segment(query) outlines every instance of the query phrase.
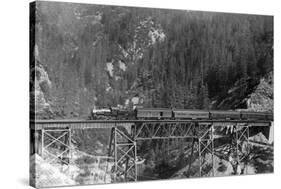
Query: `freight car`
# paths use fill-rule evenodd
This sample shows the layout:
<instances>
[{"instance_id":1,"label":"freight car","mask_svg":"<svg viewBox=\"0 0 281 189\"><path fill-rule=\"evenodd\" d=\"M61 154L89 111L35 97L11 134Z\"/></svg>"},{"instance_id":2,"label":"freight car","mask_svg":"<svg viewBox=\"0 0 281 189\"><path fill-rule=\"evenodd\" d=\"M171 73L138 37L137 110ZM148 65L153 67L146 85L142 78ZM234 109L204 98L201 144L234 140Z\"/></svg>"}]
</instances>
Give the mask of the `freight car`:
<instances>
[{"instance_id":1,"label":"freight car","mask_svg":"<svg viewBox=\"0 0 281 189\"><path fill-rule=\"evenodd\" d=\"M105 109L92 110L91 114L92 114L91 119L114 119L121 120L128 119L132 120L137 119L141 119L139 120L146 119L148 120L153 119L176 119L174 120L181 119L189 119L194 120L192 119L208 120L206 119L215 120L269 120L273 121L273 114L266 112L258 112L238 111L234 111L212 110L209 111L205 110L181 109L157 108L138 108L133 111L131 111L115 108L103 108Z\"/></svg>"},{"instance_id":2,"label":"freight car","mask_svg":"<svg viewBox=\"0 0 281 189\"><path fill-rule=\"evenodd\" d=\"M209 119L215 120L216 119L234 120L238 120L242 118L241 117L240 112L236 111L228 111L216 110L212 110L208 113L210 113L210 115Z\"/></svg>"},{"instance_id":3,"label":"freight car","mask_svg":"<svg viewBox=\"0 0 281 189\"><path fill-rule=\"evenodd\" d=\"M144 108L140 109L136 109L136 119L198 119L205 120L203 119L218 120L269 120L273 121L273 114L268 112L251 112L241 111L219 110L204 110L182 109L154 109L150 108L142 109Z\"/></svg>"},{"instance_id":4,"label":"freight car","mask_svg":"<svg viewBox=\"0 0 281 189\"><path fill-rule=\"evenodd\" d=\"M136 109L136 118L139 119L171 119L172 117L172 111L171 109L159 108L142 108L140 109Z\"/></svg>"},{"instance_id":5,"label":"freight car","mask_svg":"<svg viewBox=\"0 0 281 189\"><path fill-rule=\"evenodd\" d=\"M173 118L178 119L209 119L209 113L208 111L200 110L194 110L178 109L173 109L172 112Z\"/></svg>"},{"instance_id":6,"label":"freight car","mask_svg":"<svg viewBox=\"0 0 281 189\"><path fill-rule=\"evenodd\" d=\"M273 120L273 114L266 112L242 112L241 110L240 114L241 112L241 119L244 120Z\"/></svg>"}]
</instances>

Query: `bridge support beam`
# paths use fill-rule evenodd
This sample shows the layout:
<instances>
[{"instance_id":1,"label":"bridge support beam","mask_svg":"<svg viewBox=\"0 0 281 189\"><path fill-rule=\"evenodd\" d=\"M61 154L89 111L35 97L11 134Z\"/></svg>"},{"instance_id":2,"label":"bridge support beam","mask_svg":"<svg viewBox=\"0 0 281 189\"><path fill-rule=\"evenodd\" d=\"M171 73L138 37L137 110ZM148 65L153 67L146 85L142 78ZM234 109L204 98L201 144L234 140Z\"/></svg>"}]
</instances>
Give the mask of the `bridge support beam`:
<instances>
[{"instance_id":1,"label":"bridge support beam","mask_svg":"<svg viewBox=\"0 0 281 189\"><path fill-rule=\"evenodd\" d=\"M237 124L236 127L235 132L236 130L236 150L237 162L237 166L240 166L241 170L241 173L239 174L247 174L247 166L249 159L249 153L250 149L249 142L249 125L247 124L245 125L241 124Z\"/></svg>"},{"instance_id":2,"label":"bridge support beam","mask_svg":"<svg viewBox=\"0 0 281 189\"><path fill-rule=\"evenodd\" d=\"M198 138L196 137L198 136L194 135L195 123L191 122L177 123L178 122L160 123L156 122L152 123L145 123L145 122L140 125L136 125L135 140L141 140L162 139L178 139L183 138L181 139L188 138Z\"/></svg>"},{"instance_id":3,"label":"bridge support beam","mask_svg":"<svg viewBox=\"0 0 281 189\"><path fill-rule=\"evenodd\" d=\"M136 149L136 141L123 130L122 127L117 127L117 126L113 128L114 138L113 144L114 152L114 166L115 182L132 181L137 181L137 168L136 164L137 160Z\"/></svg>"},{"instance_id":4,"label":"bridge support beam","mask_svg":"<svg viewBox=\"0 0 281 189\"><path fill-rule=\"evenodd\" d=\"M214 176L214 144L213 140L214 140L213 134L214 130L213 125L209 123L201 123L199 124L198 135L198 143L199 163L199 175L200 177L205 176Z\"/></svg>"},{"instance_id":5,"label":"bridge support beam","mask_svg":"<svg viewBox=\"0 0 281 189\"><path fill-rule=\"evenodd\" d=\"M42 128L41 133L41 151L42 149L41 156L49 163L59 163L69 165L71 160L71 130L70 128L50 129L52 128L46 129Z\"/></svg>"}]
</instances>

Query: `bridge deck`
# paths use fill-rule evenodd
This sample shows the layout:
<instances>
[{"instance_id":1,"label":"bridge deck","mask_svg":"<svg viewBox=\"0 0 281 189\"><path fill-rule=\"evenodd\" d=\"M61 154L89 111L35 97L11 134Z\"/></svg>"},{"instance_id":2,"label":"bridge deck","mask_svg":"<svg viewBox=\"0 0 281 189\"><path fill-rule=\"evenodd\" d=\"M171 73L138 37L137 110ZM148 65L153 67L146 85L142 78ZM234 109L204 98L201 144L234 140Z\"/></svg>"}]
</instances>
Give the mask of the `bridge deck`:
<instances>
[{"instance_id":1,"label":"bridge deck","mask_svg":"<svg viewBox=\"0 0 281 189\"><path fill-rule=\"evenodd\" d=\"M131 126L137 124L148 123L155 124L159 123L160 124L181 124L188 123L209 124L213 124L213 126L224 126L238 124L247 124L253 126L271 126L271 121L265 120L213 120L207 119L203 120L199 120L195 119L197 120L39 120L31 121L30 123L31 129L39 130L43 128L65 128L78 129L101 128L111 128L117 126Z\"/></svg>"}]
</instances>

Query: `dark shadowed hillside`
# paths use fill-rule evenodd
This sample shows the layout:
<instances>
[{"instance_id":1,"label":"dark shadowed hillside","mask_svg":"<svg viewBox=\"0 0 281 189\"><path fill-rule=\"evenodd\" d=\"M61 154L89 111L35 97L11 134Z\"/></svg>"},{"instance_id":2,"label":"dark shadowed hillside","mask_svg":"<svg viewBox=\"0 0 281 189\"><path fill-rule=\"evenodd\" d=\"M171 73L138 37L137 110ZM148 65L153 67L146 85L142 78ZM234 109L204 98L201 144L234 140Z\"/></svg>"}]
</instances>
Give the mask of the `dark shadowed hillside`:
<instances>
[{"instance_id":1,"label":"dark shadowed hillside","mask_svg":"<svg viewBox=\"0 0 281 189\"><path fill-rule=\"evenodd\" d=\"M36 75L35 88L37 118L42 119L77 118L87 118L91 107L116 106L130 108L137 103L147 107L165 107L209 109L207 108L226 109L249 108L244 103L239 103L247 98L250 104L257 103L258 96L250 95L261 88L257 87L273 68L273 17L265 16L222 14L203 12L129 8L130 7L103 6L76 4L37 2L35 27L36 37L33 47L37 66L34 71ZM239 93L231 100L231 104L227 102L230 97L229 93L239 85Z\"/></svg>"}]
</instances>

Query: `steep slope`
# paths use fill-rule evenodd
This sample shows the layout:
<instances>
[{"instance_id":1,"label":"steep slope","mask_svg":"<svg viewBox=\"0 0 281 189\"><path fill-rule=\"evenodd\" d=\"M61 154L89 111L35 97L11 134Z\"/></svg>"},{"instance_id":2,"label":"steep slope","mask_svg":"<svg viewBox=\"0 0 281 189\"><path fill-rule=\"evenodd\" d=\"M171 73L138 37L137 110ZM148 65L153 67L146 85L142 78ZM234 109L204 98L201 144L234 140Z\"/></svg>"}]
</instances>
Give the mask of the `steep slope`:
<instances>
[{"instance_id":1,"label":"steep slope","mask_svg":"<svg viewBox=\"0 0 281 189\"><path fill-rule=\"evenodd\" d=\"M262 112L266 111L269 112L273 112L273 73L271 72L259 79L247 78L246 80L242 79L237 81L232 88L229 89L225 97L216 97L216 99L213 103L213 107L214 106L221 109L235 109L247 111L253 111Z\"/></svg>"},{"instance_id":2,"label":"steep slope","mask_svg":"<svg viewBox=\"0 0 281 189\"><path fill-rule=\"evenodd\" d=\"M273 75L271 71L270 73L265 76L265 77L261 79L259 84L253 93L251 94L250 95L247 100L247 104L248 110L253 111L266 111L273 112L274 105L273 100L273 91L274 93L273 86Z\"/></svg>"},{"instance_id":3,"label":"steep slope","mask_svg":"<svg viewBox=\"0 0 281 189\"><path fill-rule=\"evenodd\" d=\"M36 34L35 42L32 46L37 65L35 85L36 92L35 96L37 119L53 119L72 118L87 119L91 107L100 107L117 106L130 109L136 104L140 104L146 107L163 107L190 108L205 109L209 108L232 109L241 107L223 101L228 98L228 91L237 83L248 83L249 90L242 92L238 99L229 99L237 104L247 96L260 79L273 70L273 41L273 18L268 16L240 15L211 13L207 12L182 11L95 5L49 2L36 2L36 21L34 26ZM252 99L258 97L252 97L251 104L256 102ZM213 105L209 102L217 100Z\"/></svg>"},{"instance_id":4,"label":"steep slope","mask_svg":"<svg viewBox=\"0 0 281 189\"><path fill-rule=\"evenodd\" d=\"M31 162L34 163L30 165L32 170L35 172L31 173L32 177L30 177L35 179L30 181L37 187L49 187L60 186L73 185L76 183L66 175L61 172L58 168L44 161L38 154L34 154L31 158Z\"/></svg>"}]
</instances>

